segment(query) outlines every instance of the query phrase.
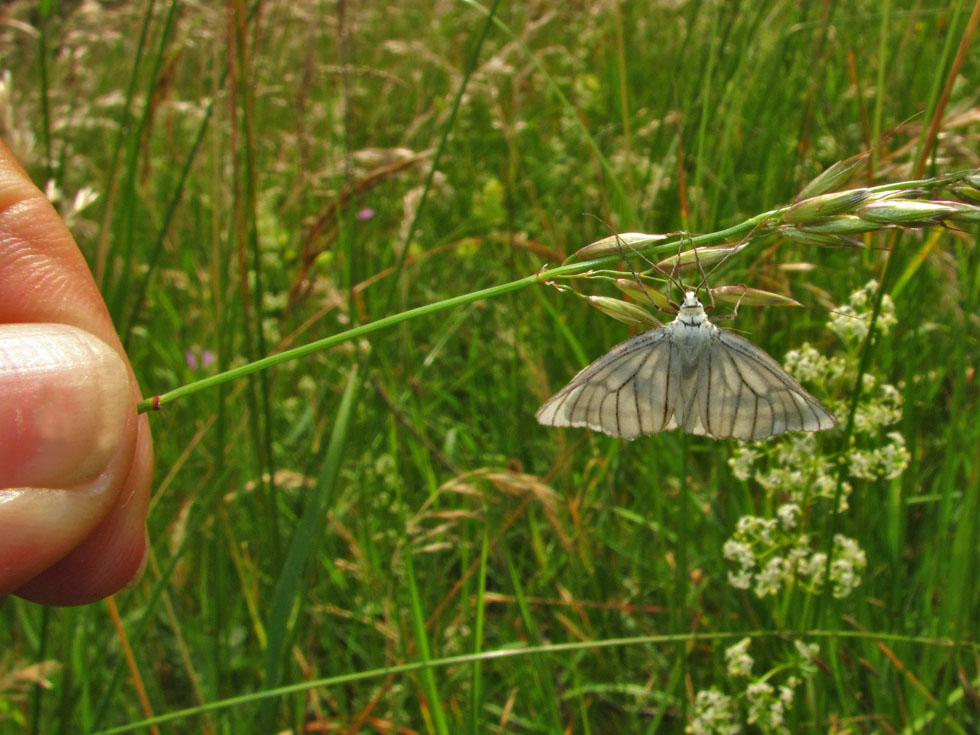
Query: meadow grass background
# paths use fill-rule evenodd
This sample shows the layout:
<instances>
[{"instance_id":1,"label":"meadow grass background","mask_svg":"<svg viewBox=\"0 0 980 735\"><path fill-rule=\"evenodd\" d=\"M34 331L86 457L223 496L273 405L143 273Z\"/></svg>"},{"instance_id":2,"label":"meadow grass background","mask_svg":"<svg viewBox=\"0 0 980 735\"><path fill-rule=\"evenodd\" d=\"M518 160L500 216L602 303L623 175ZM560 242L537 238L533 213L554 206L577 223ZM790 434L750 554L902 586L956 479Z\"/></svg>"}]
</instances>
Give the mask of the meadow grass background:
<instances>
[{"instance_id":1,"label":"meadow grass background","mask_svg":"<svg viewBox=\"0 0 980 735\"><path fill-rule=\"evenodd\" d=\"M780 500L732 472L736 442L663 434L626 442L582 431L541 428L532 417L539 404L587 363L630 334L580 299L540 284L419 319L176 401L151 416L158 464L149 527L153 554L143 582L110 601L74 609L47 609L10 598L0 608L0 732L101 732L165 715L156 732L545 733L681 733L692 722L696 692L714 688L747 706L747 682L727 672L724 650L749 635L755 680L798 678L781 730L758 719L745 732L978 733L978 521L980 500L977 368L979 273L975 226L866 235L864 248L819 248L770 237L731 259L711 285L744 284L794 296L813 309L742 308L732 326L778 359L807 340L828 356L848 349L825 328L829 308L882 273L887 247L897 323L874 347L868 370L903 394L900 431L911 460L899 478L854 482L848 509L832 517L827 502L808 509L807 527L825 549L834 529L856 540L868 558L860 585L844 600L798 586L762 598L729 585L723 547L743 515L771 516ZM3 136L42 188L49 184L99 282L147 396L398 312L528 276L609 232L599 218L620 232L713 232L785 203L827 165L869 148L875 152L853 185L912 179L939 103L943 123L922 175L978 166L980 62L970 47L957 77L949 76L974 8L963 2L500 2L140 2L9 3L2 9ZM847 455L840 430L818 436L817 451ZM820 399L846 407L854 387L843 380ZM801 660L793 641L819 644L814 660ZM423 669L402 664L473 655ZM615 296L602 282L574 287Z\"/></svg>"}]
</instances>

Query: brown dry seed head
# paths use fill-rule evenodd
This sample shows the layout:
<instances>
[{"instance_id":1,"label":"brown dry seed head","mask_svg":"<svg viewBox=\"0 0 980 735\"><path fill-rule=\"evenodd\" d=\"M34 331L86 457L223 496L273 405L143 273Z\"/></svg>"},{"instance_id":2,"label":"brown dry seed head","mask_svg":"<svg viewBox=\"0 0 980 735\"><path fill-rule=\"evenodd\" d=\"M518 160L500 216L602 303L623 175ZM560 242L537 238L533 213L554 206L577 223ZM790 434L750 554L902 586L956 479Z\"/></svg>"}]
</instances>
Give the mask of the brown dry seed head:
<instances>
[{"instance_id":1,"label":"brown dry seed head","mask_svg":"<svg viewBox=\"0 0 980 735\"><path fill-rule=\"evenodd\" d=\"M805 226L800 225L800 229L810 233L814 233L844 235L855 234L882 229L882 225L869 222L856 215L838 215L808 222Z\"/></svg>"},{"instance_id":2,"label":"brown dry seed head","mask_svg":"<svg viewBox=\"0 0 980 735\"><path fill-rule=\"evenodd\" d=\"M731 303L753 306L802 306L796 300L782 295L743 286L722 286L710 289L712 294L717 299Z\"/></svg>"},{"instance_id":3,"label":"brown dry seed head","mask_svg":"<svg viewBox=\"0 0 980 735\"><path fill-rule=\"evenodd\" d=\"M657 268L669 272L676 270L682 272L696 268L713 265L725 259L745 247L745 243L729 243L716 246L694 248L669 257L659 262Z\"/></svg>"},{"instance_id":4,"label":"brown dry seed head","mask_svg":"<svg viewBox=\"0 0 980 735\"><path fill-rule=\"evenodd\" d=\"M783 221L790 224L802 223L817 217L832 215L850 210L864 202L869 198L868 190L863 188L814 196L797 202L783 213Z\"/></svg>"},{"instance_id":5,"label":"brown dry seed head","mask_svg":"<svg viewBox=\"0 0 980 735\"><path fill-rule=\"evenodd\" d=\"M648 303L652 302L656 308L667 313L671 313L675 311L666 296L657 290L643 287L636 280L628 278L620 278L615 281L616 287L625 294L639 303Z\"/></svg>"},{"instance_id":6,"label":"brown dry seed head","mask_svg":"<svg viewBox=\"0 0 980 735\"><path fill-rule=\"evenodd\" d=\"M606 237L589 244L578 250L572 257L579 259L585 259L601 257L611 255L622 254L626 251L664 240L671 236L662 234L630 233L624 233Z\"/></svg>"},{"instance_id":7,"label":"brown dry seed head","mask_svg":"<svg viewBox=\"0 0 980 735\"><path fill-rule=\"evenodd\" d=\"M796 197L795 201L799 201L831 191L843 184L852 176L855 170L866 161L871 153L865 152L833 164L809 183Z\"/></svg>"},{"instance_id":8,"label":"brown dry seed head","mask_svg":"<svg viewBox=\"0 0 980 735\"><path fill-rule=\"evenodd\" d=\"M604 313L618 320L628 324L646 329L662 326L660 322L645 310L635 304L610 297L593 295L588 297L590 303Z\"/></svg>"},{"instance_id":9,"label":"brown dry seed head","mask_svg":"<svg viewBox=\"0 0 980 735\"><path fill-rule=\"evenodd\" d=\"M875 202L860 207L857 211L860 218L872 223L901 225L906 224L930 221L938 221L960 212L962 207L968 210L973 209L969 205L953 202L923 201L903 199L893 199L885 201Z\"/></svg>"}]
</instances>

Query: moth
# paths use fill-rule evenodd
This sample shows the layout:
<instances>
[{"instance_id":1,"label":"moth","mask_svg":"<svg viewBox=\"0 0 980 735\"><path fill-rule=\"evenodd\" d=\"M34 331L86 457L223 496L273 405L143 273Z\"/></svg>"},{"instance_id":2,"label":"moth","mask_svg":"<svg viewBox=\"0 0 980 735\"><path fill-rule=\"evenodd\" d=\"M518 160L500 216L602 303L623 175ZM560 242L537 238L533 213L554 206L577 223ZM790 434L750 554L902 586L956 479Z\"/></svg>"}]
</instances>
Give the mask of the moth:
<instances>
[{"instance_id":1,"label":"moth","mask_svg":"<svg viewBox=\"0 0 980 735\"><path fill-rule=\"evenodd\" d=\"M576 375L569 384L545 402L535 414L540 425L586 427L612 436L632 439L640 435L676 429L718 439L758 440L792 431L822 431L836 426L835 416L786 372L773 358L747 340L712 323L695 291L687 290L674 320L622 342Z\"/></svg>"}]
</instances>

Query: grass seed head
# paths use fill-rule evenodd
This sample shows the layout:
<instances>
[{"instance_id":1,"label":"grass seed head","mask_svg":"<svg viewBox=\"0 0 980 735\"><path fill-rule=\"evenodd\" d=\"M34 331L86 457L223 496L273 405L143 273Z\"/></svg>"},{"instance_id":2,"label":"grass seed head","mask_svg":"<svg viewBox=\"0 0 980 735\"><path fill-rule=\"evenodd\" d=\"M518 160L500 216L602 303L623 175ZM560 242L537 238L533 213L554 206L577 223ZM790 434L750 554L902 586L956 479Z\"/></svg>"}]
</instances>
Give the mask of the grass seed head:
<instances>
[{"instance_id":1,"label":"grass seed head","mask_svg":"<svg viewBox=\"0 0 980 735\"><path fill-rule=\"evenodd\" d=\"M638 305L615 298L596 295L592 295L588 297L590 304L611 317L630 325L648 329L661 326L660 322L644 309Z\"/></svg>"},{"instance_id":2,"label":"grass seed head","mask_svg":"<svg viewBox=\"0 0 980 735\"><path fill-rule=\"evenodd\" d=\"M585 246L574 253L573 258L581 260L620 254L627 250L640 248L640 247L667 239L670 235L660 234L632 233L623 233L609 236L596 241Z\"/></svg>"},{"instance_id":3,"label":"grass seed head","mask_svg":"<svg viewBox=\"0 0 980 735\"><path fill-rule=\"evenodd\" d=\"M802 306L799 302L791 298L778 294L758 289L734 285L712 288L711 293L716 299L727 302L750 306Z\"/></svg>"},{"instance_id":4,"label":"grass seed head","mask_svg":"<svg viewBox=\"0 0 980 735\"><path fill-rule=\"evenodd\" d=\"M975 204L980 204L980 188L976 188L967 184L958 184L951 187L950 188L953 194L966 203Z\"/></svg>"},{"instance_id":5,"label":"grass seed head","mask_svg":"<svg viewBox=\"0 0 980 735\"><path fill-rule=\"evenodd\" d=\"M871 195L867 189L855 189L845 191L819 195L802 200L793 205L783 213L783 221L790 224L802 223L817 217L827 216L849 211L868 200Z\"/></svg>"},{"instance_id":6,"label":"grass seed head","mask_svg":"<svg viewBox=\"0 0 980 735\"><path fill-rule=\"evenodd\" d=\"M625 294L640 303L646 303L651 302L660 310L666 313L670 313L674 311L667 297L657 290L650 288L646 288L637 283L636 280L629 278L620 278L615 281L616 287Z\"/></svg>"},{"instance_id":7,"label":"grass seed head","mask_svg":"<svg viewBox=\"0 0 980 735\"><path fill-rule=\"evenodd\" d=\"M657 263L657 268L667 272L679 271L681 272L713 265L744 248L746 244L738 242L706 247L694 248L669 257Z\"/></svg>"},{"instance_id":8,"label":"grass seed head","mask_svg":"<svg viewBox=\"0 0 980 735\"><path fill-rule=\"evenodd\" d=\"M861 207L856 211L860 219L873 223L888 225L908 225L914 223L935 223L961 213L965 214L977 208L957 202L923 201L904 199L890 199L884 201L872 202Z\"/></svg>"},{"instance_id":9,"label":"grass seed head","mask_svg":"<svg viewBox=\"0 0 980 735\"><path fill-rule=\"evenodd\" d=\"M827 247L839 247L843 246L856 247L864 247L864 243L855 239L843 237L838 235L809 232L802 231L793 226L784 225L777 228L777 233L782 236L804 245L813 245Z\"/></svg>"},{"instance_id":10,"label":"grass seed head","mask_svg":"<svg viewBox=\"0 0 980 735\"><path fill-rule=\"evenodd\" d=\"M798 195L795 201L799 201L835 190L849 179L858 167L865 163L871 152L864 152L833 164L809 183Z\"/></svg>"},{"instance_id":11,"label":"grass seed head","mask_svg":"<svg viewBox=\"0 0 980 735\"><path fill-rule=\"evenodd\" d=\"M838 215L812 220L799 226L799 229L809 233L840 235L856 234L883 229L881 223L871 222L856 215Z\"/></svg>"}]
</instances>

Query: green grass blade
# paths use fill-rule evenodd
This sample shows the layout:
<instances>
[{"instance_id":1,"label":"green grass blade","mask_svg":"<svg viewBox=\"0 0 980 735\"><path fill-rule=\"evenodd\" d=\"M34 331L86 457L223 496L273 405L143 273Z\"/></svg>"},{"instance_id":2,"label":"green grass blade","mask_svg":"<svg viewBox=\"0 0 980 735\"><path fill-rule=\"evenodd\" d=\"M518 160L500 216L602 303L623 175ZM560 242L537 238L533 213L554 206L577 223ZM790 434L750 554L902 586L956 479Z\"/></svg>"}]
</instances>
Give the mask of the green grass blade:
<instances>
[{"instance_id":1,"label":"green grass blade","mask_svg":"<svg viewBox=\"0 0 980 735\"><path fill-rule=\"evenodd\" d=\"M299 523L289 546L272 595L267 625L268 639L265 658L265 680L267 688L276 688L280 683L282 662L287 652L290 633L289 626L295 606L301 604L303 591L302 576L304 569L320 544L327 511L333 496L345 449L361 382L357 368L353 368L349 374L344 393L338 406L331 436L317 478L316 486L310 491ZM275 710L271 701L263 710L261 720L270 723Z\"/></svg>"}]
</instances>

